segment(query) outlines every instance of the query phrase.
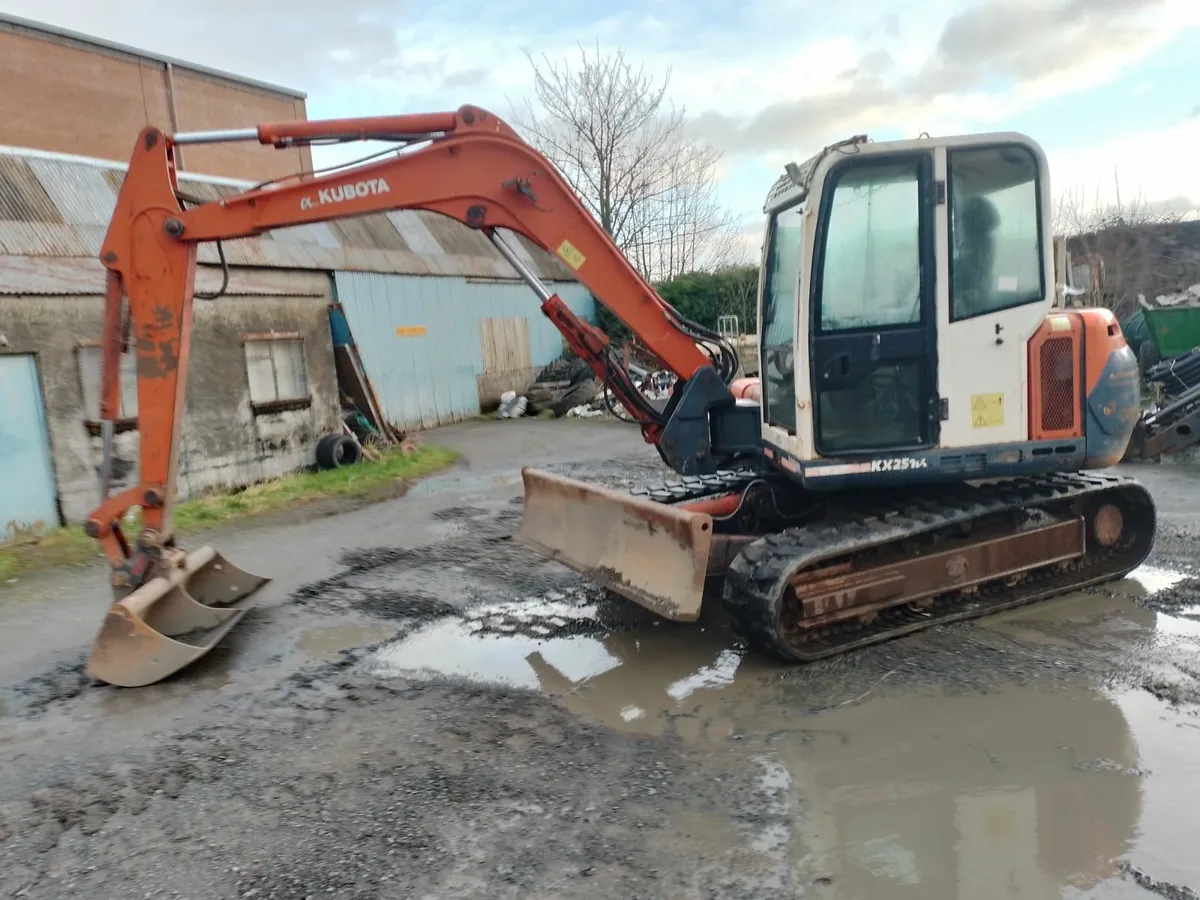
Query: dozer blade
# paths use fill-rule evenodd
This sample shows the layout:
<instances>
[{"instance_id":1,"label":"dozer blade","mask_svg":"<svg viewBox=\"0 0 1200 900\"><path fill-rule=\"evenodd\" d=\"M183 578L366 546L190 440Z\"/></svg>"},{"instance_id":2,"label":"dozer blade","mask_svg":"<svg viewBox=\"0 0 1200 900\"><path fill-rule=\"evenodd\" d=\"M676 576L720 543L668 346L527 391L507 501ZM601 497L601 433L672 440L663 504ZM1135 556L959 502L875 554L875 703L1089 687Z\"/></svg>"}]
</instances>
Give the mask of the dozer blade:
<instances>
[{"instance_id":1,"label":"dozer blade","mask_svg":"<svg viewBox=\"0 0 1200 900\"><path fill-rule=\"evenodd\" d=\"M521 470L524 484L524 514L517 540L602 586L670 620L692 622L699 618L706 574L713 545L712 518L708 514L679 509L554 474L527 468Z\"/></svg>"},{"instance_id":2,"label":"dozer blade","mask_svg":"<svg viewBox=\"0 0 1200 900\"><path fill-rule=\"evenodd\" d=\"M253 575L229 563L211 547L203 547L188 556L183 566L171 569L167 575L155 577L124 598L111 605L92 648L86 670L94 677L109 684L125 687L139 687L158 682L208 653L240 620L248 610L241 602L271 580Z\"/></svg>"}]
</instances>

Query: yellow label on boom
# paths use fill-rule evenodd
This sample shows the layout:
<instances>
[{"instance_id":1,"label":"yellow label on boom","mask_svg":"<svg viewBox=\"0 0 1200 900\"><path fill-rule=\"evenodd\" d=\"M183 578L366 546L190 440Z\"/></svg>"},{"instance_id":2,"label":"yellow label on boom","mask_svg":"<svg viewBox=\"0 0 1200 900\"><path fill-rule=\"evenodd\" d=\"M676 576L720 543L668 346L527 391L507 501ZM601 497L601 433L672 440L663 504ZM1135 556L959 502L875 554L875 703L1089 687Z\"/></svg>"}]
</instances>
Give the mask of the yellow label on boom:
<instances>
[{"instance_id":1,"label":"yellow label on boom","mask_svg":"<svg viewBox=\"0 0 1200 900\"><path fill-rule=\"evenodd\" d=\"M578 270L583 264L586 258L577 248L565 239L559 246L557 250L558 255L574 270Z\"/></svg>"}]
</instances>

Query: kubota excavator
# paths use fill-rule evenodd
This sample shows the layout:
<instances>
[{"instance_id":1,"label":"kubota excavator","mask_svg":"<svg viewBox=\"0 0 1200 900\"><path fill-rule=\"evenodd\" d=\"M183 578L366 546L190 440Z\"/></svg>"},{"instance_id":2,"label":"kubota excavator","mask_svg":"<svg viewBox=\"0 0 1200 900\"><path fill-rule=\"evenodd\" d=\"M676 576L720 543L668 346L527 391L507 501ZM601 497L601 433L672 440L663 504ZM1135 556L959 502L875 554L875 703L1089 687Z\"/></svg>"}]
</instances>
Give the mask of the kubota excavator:
<instances>
[{"instance_id":1,"label":"kubota excavator","mask_svg":"<svg viewBox=\"0 0 1200 900\"><path fill-rule=\"evenodd\" d=\"M130 344L137 354L141 483L105 499L85 525L107 552L116 596L93 647L88 671L103 682L131 687L156 682L206 653L245 613L247 598L267 580L241 571L208 547L189 555L175 545L171 516L188 361L197 246L296 225L395 209L421 209L448 216L484 233L541 300L541 308L614 394L680 480L629 495L526 467L520 541L669 620L697 620L707 577L723 575L723 601L735 628L753 647L792 662L813 660L946 622L972 618L1122 576L1143 562L1152 544L1157 516L1149 493L1133 479L1098 471L1119 462L1139 412L1138 366L1112 314L1104 309L1056 310L1047 163L1037 143L1014 132L884 143L853 137L787 169L769 193L759 295L760 379L736 379L738 356L721 336L686 319L662 300L617 248L551 164L502 120L475 106L457 112L263 125L240 131L174 134L147 127L138 138L100 256L108 271L101 391L105 474L118 398L118 354ZM239 140L276 146L373 139L406 145L403 152L331 172L275 180L215 202L195 203L178 190L173 154L180 145ZM502 230L517 232L555 254L679 381L662 411L641 396L604 333L577 318L513 252ZM132 543L122 534L121 519L132 506L142 509L142 531Z\"/></svg>"}]
</instances>

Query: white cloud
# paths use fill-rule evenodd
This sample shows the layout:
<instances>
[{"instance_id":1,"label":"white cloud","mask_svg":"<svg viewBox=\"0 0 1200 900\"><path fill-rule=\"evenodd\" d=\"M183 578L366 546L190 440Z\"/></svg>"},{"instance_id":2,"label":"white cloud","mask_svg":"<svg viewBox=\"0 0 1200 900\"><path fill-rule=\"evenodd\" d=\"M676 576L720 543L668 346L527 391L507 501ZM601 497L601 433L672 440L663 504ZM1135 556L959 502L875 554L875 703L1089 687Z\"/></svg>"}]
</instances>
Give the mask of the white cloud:
<instances>
[{"instance_id":1,"label":"white cloud","mask_svg":"<svg viewBox=\"0 0 1200 900\"><path fill-rule=\"evenodd\" d=\"M1200 145L1200 117L1169 128L1120 136L1101 144L1087 144L1050 149L1047 153L1051 168L1051 185L1055 194L1069 193L1082 198L1088 203L1108 204L1116 202L1118 188L1123 203L1138 198L1148 202L1190 200L1193 207L1200 206L1200 169L1195 163L1197 149Z\"/></svg>"},{"instance_id":2,"label":"white cloud","mask_svg":"<svg viewBox=\"0 0 1200 900\"><path fill-rule=\"evenodd\" d=\"M697 131L728 151L722 169L737 188L726 197L739 212L755 214L772 177L751 190L745 172L778 171L787 159L802 158L833 139L865 131L878 138L1002 128L1022 112L1061 105L1062 134L1036 135L1052 146L1052 184L1063 185L1063 172L1092 189L1111 182L1113 165L1150 199L1200 195L1183 147L1198 145L1191 125L1151 139L1173 149L1147 163L1139 148L1147 137L1117 132L1103 147L1069 147L1072 93L1118 80L1127 69L1188 29L1200 26L1200 0L913 0L900 10L896 0L831 4L823 0L748 0L736 5L693 0L657 0L625 10L619 0L592 14L583 3L544 4L538 0L474 0L432 5L371 0L261 0L196 0L183 6L128 0L111 7L82 0L5 0L6 11L306 90L313 117L441 110L473 102L506 117L530 92L533 80L522 47L555 59L577 56L576 42L610 51L624 45L630 58L658 74L671 70L671 98L695 116ZM316 151L322 163L361 156L363 147Z\"/></svg>"}]
</instances>

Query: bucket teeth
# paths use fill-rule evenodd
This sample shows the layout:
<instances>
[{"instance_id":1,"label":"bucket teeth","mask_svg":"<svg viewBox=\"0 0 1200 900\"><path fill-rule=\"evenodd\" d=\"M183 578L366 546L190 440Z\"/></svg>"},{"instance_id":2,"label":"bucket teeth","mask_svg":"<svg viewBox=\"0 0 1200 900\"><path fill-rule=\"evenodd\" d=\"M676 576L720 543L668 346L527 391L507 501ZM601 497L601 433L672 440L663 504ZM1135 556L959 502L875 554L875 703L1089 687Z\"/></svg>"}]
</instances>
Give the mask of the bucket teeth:
<instances>
[{"instance_id":1,"label":"bucket teeth","mask_svg":"<svg viewBox=\"0 0 1200 900\"><path fill-rule=\"evenodd\" d=\"M126 687L144 686L162 680L208 653L243 617L249 608L241 602L270 581L234 566L207 546L190 555L182 567L170 570L167 575L155 577L127 596L111 605L94 643L86 668L90 675L106 683Z\"/></svg>"}]
</instances>

